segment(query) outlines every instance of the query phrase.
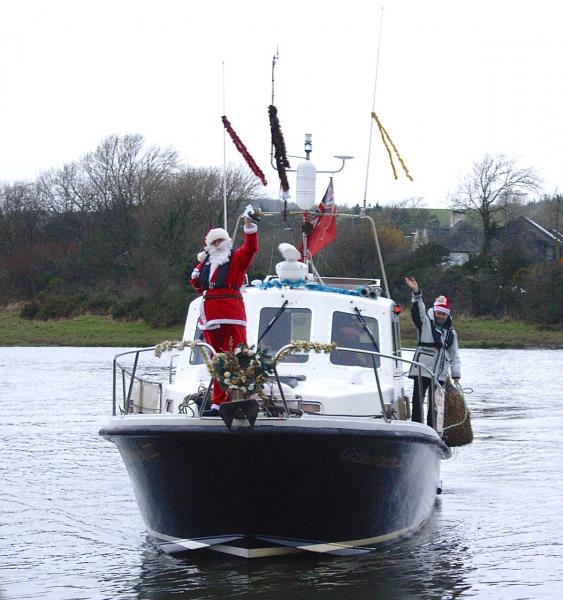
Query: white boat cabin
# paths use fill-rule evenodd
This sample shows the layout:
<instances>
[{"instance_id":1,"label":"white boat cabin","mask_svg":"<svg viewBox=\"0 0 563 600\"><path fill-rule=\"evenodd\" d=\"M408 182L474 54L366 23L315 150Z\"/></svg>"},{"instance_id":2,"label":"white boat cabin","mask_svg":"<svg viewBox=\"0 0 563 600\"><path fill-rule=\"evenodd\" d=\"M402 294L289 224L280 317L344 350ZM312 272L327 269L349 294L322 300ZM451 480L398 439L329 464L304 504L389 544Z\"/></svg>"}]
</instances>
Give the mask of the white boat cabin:
<instances>
[{"instance_id":1,"label":"white boat cabin","mask_svg":"<svg viewBox=\"0 0 563 600\"><path fill-rule=\"evenodd\" d=\"M397 407L397 401L403 396L402 383L403 364L392 357L400 357L400 341L398 308L392 300L380 296L378 288L372 285L361 288L348 283L345 287L356 287L356 290L316 283L282 284L278 278L245 286L242 290L248 320L247 339L249 346L260 344L274 354L282 347L297 340L325 343L335 342L339 349L330 353L298 352L289 355L277 367L286 400L290 406L312 413L343 415L382 415L381 395L385 403ZM209 375L198 351L188 348L180 353L174 382L165 388L163 405L166 412L176 413L185 396L209 384ZM184 340L203 339L197 324L202 299L198 298L190 304L183 336ZM276 396L277 391L273 385L272 393ZM274 324L264 333L274 318ZM373 351L385 356L374 356Z\"/></svg>"}]
</instances>

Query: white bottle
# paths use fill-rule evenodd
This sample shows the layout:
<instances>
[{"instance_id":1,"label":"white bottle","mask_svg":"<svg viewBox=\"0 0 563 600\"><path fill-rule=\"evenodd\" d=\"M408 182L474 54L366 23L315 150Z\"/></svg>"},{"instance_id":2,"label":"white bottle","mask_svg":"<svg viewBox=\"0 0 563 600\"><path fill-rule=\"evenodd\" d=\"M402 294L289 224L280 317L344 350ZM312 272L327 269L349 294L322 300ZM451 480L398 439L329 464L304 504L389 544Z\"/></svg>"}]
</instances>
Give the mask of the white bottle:
<instances>
[{"instance_id":1,"label":"white bottle","mask_svg":"<svg viewBox=\"0 0 563 600\"><path fill-rule=\"evenodd\" d=\"M436 431L440 434L442 434L444 426L444 420L445 398L445 390L441 385L437 385L434 391L434 400L436 415Z\"/></svg>"}]
</instances>

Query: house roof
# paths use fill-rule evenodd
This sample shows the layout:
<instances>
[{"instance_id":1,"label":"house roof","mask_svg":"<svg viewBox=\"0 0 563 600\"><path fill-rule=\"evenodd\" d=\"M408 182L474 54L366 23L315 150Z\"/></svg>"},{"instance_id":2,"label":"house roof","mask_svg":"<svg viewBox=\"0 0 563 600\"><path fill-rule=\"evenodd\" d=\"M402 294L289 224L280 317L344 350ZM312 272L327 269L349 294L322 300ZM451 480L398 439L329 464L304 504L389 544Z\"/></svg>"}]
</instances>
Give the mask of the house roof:
<instances>
[{"instance_id":1,"label":"house roof","mask_svg":"<svg viewBox=\"0 0 563 600\"><path fill-rule=\"evenodd\" d=\"M450 228L440 228L442 227L428 228L426 231L426 238L428 242L432 242L440 244L444 246L451 252L457 252L473 254L480 252L482 246L483 236L482 232L472 224L466 221L460 221Z\"/></svg>"},{"instance_id":2,"label":"house roof","mask_svg":"<svg viewBox=\"0 0 563 600\"><path fill-rule=\"evenodd\" d=\"M446 247L450 253L456 252L474 254L481 252L483 241L483 233L481 228L466 220L462 220L450 228L438 227L432 227L417 231L416 236L419 240L418 244L432 242L440 244ZM505 235L510 235L521 232L525 235L530 235L549 244L563 243L563 234L555 229L548 230L528 217L522 216L510 221L496 232L495 237L498 241Z\"/></svg>"},{"instance_id":3,"label":"house roof","mask_svg":"<svg viewBox=\"0 0 563 600\"><path fill-rule=\"evenodd\" d=\"M524 230L529 234L550 244L563 243L563 234L555 229L548 230L527 216L522 216L508 222L504 227L500 228L496 236L495 237L500 238L504 235Z\"/></svg>"},{"instance_id":4,"label":"house roof","mask_svg":"<svg viewBox=\"0 0 563 600\"><path fill-rule=\"evenodd\" d=\"M554 242L560 241L560 244L563 240L563 234L554 229L550 232L536 222L531 219L527 217L523 217L526 222L527 222L540 233Z\"/></svg>"}]
</instances>

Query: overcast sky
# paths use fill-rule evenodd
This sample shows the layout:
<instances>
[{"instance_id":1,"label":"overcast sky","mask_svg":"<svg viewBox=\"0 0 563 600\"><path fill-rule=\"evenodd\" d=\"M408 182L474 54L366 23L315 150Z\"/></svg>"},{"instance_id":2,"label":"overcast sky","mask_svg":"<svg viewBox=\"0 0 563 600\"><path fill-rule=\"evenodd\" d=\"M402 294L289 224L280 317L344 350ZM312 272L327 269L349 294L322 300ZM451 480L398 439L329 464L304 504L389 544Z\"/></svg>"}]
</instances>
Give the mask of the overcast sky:
<instances>
[{"instance_id":1,"label":"overcast sky","mask_svg":"<svg viewBox=\"0 0 563 600\"><path fill-rule=\"evenodd\" d=\"M226 115L270 181L265 193L277 198L280 184L269 164L270 137L267 108L271 101L271 63L277 46L280 54L275 73L275 101L289 154L302 154L304 132L313 133L313 161L321 171L339 167L332 155L345 154L356 156L334 180L336 203L363 203L380 18L383 5L383 26L375 109L415 179L394 181L384 146L374 128L367 202L385 204L411 196L423 196L427 206L444 207L462 175L486 153L503 153L517 158L522 166L538 168L543 175L547 194L563 186L562 170L563 114L563 37L561 33L563 10L558 1L478 0L398 0L381 3L350 0L346 2L187 0L1 0L0 5L0 181L33 179L42 171L78 159L111 133L141 133L150 144L175 147L184 163L196 166L223 165L223 66L224 62ZM241 162L236 149L228 142L227 161ZM319 176L317 187L319 198L326 187L326 176Z\"/></svg>"}]
</instances>

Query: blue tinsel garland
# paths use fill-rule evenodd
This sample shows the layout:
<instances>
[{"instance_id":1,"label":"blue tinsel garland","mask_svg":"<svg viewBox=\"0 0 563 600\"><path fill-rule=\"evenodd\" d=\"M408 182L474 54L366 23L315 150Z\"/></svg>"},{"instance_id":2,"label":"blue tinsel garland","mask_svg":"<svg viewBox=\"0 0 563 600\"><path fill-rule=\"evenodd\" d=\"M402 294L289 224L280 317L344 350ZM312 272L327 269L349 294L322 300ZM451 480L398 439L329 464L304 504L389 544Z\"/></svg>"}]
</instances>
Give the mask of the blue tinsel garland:
<instances>
[{"instance_id":1,"label":"blue tinsel garland","mask_svg":"<svg viewBox=\"0 0 563 600\"><path fill-rule=\"evenodd\" d=\"M345 295L360 296L360 287L354 290L350 290L332 287L317 283L311 282L305 282L304 280L296 281L291 281L275 279L272 279L266 282L262 282L259 287L262 289L277 288L288 287L293 289L298 288L303 288L316 291L336 293Z\"/></svg>"}]
</instances>

